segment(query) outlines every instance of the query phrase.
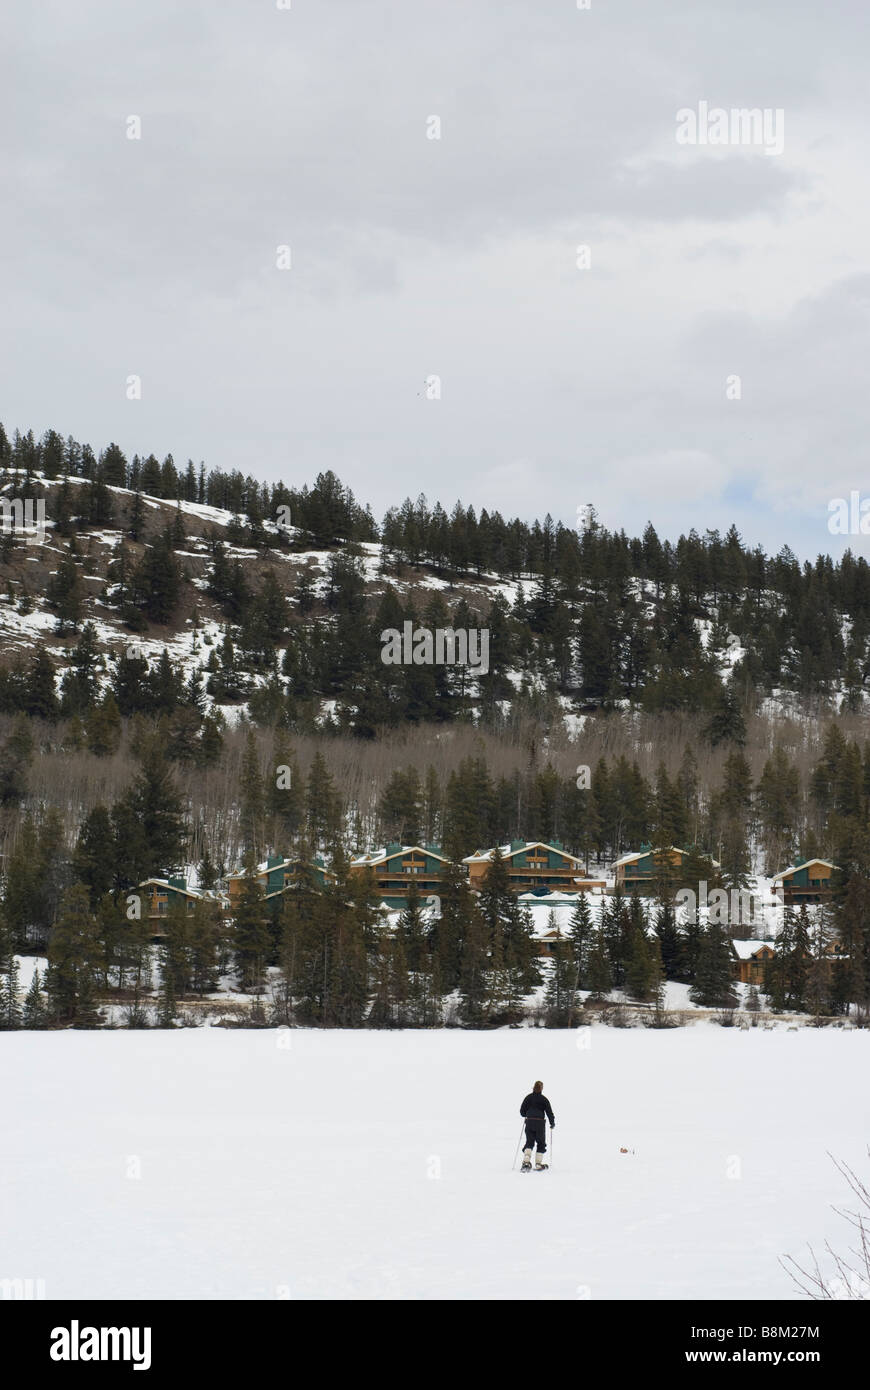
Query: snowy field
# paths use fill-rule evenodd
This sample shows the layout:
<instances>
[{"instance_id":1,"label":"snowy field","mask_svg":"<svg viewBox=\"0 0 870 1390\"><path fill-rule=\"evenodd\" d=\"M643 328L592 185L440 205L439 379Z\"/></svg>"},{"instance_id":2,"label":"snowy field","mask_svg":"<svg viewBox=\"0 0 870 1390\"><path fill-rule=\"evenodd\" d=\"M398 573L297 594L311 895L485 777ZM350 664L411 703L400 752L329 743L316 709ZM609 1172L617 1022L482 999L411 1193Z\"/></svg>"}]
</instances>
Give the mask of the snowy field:
<instances>
[{"instance_id":1,"label":"snowy field","mask_svg":"<svg viewBox=\"0 0 870 1390\"><path fill-rule=\"evenodd\" d=\"M0 1277L44 1279L46 1298L318 1298L757 1299L798 1296L776 1257L805 1254L807 1243L847 1248L849 1228L830 1208L848 1196L826 1150L867 1174L866 1077L870 1063L870 1032L819 1030L741 1031L701 1023L689 1029L401 1033L290 1031L65 1032L0 1034L0 1073L4 1103L0 1223ZM511 1172L522 1097L540 1076L557 1114L553 1170L544 1174Z\"/></svg>"}]
</instances>

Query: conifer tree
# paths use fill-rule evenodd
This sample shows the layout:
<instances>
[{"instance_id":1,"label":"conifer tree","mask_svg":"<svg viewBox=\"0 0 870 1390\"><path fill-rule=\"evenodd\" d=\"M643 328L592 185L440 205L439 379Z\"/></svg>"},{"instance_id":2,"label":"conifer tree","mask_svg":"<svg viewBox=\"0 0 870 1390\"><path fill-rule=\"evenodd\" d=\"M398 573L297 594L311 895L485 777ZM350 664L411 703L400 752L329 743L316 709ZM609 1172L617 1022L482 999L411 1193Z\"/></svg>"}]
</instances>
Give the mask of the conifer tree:
<instances>
[{"instance_id":1,"label":"conifer tree","mask_svg":"<svg viewBox=\"0 0 870 1390\"><path fill-rule=\"evenodd\" d=\"M0 973L0 1030L14 1030L22 1027L22 1012L19 1000L19 969L16 956L11 955Z\"/></svg>"},{"instance_id":2,"label":"conifer tree","mask_svg":"<svg viewBox=\"0 0 870 1390\"><path fill-rule=\"evenodd\" d=\"M48 653L41 647L31 658L27 671L24 696L25 712L35 717L53 721L59 716L59 702L55 686L55 670Z\"/></svg>"},{"instance_id":3,"label":"conifer tree","mask_svg":"<svg viewBox=\"0 0 870 1390\"><path fill-rule=\"evenodd\" d=\"M266 811L272 822L274 840L278 843L292 843L301 828L304 814L304 790L294 751L284 733L279 730L274 741L270 771L265 783L265 795Z\"/></svg>"},{"instance_id":4,"label":"conifer tree","mask_svg":"<svg viewBox=\"0 0 870 1390\"><path fill-rule=\"evenodd\" d=\"M180 862L185 840L181 801L170 767L156 738L148 738L142 750L140 772L132 788L119 805L129 811L129 820L136 823L139 829L135 844L129 846L134 873L133 882L137 882L148 875L168 871ZM132 830L132 826L125 824L125 830Z\"/></svg>"},{"instance_id":5,"label":"conifer tree","mask_svg":"<svg viewBox=\"0 0 870 1390\"><path fill-rule=\"evenodd\" d=\"M646 1002L651 998L658 983L654 966L653 954L645 932L636 927L632 932L629 944L629 953L626 968L626 987L629 994L635 999Z\"/></svg>"},{"instance_id":6,"label":"conifer tree","mask_svg":"<svg viewBox=\"0 0 870 1390\"><path fill-rule=\"evenodd\" d=\"M49 581L46 590L46 600L56 613L58 632L62 633L68 630L76 630L81 620L84 601L84 589L80 569L71 553L67 552L60 559L57 570Z\"/></svg>"},{"instance_id":7,"label":"conifer tree","mask_svg":"<svg viewBox=\"0 0 870 1390\"><path fill-rule=\"evenodd\" d=\"M308 837L315 850L329 849L338 841L340 830L340 800L322 753L318 750L313 757L306 785L306 824Z\"/></svg>"},{"instance_id":8,"label":"conifer tree","mask_svg":"<svg viewBox=\"0 0 870 1390\"><path fill-rule=\"evenodd\" d=\"M419 892L416 882L409 883L406 903L399 917L397 925L397 937L401 941L405 955L408 971L415 972L422 969L426 950L426 934L423 919L423 910Z\"/></svg>"},{"instance_id":9,"label":"conifer tree","mask_svg":"<svg viewBox=\"0 0 870 1390\"><path fill-rule=\"evenodd\" d=\"M258 859L263 846L263 823L265 807L265 794L256 739L253 730L248 730L239 778L239 816L241 840L244 853Z\"/></svg>"},{"instance_id":10,"label":"conifer tree","mask_svg":"<svg viewBox=\"0 0 870 1390\"><path fill-rule=\"evenodd\" d=\"M503 960L510 958L510 965L518 971L524 988L529 989L541 979L537 968L530 919L521 912L516 896L511 889L507 863L499 846L492 850L486 875L481 886L479 908L488 929L490 950L499 949Z\"/></svg>"},{"instance_id":11,"label":"conifer tree","mask_svg":"<svg viewBox=\"0 0 870 1390\"><path fill-rule=\"evenodd\" d=\"M787 963L787 987L789 1007L796 1010L803 1010L807 1007L809 974L812 957L810 934L810 922L806 903L802 903L794 919L792 946Z\"/></svg>"},{"instance_id":12,"label":"conifer tree","mask_svg":"<svg viewBox=\"0 0 870 1390\"><path fill-rule=\"evenodd\" d=\"M389 945L390 969L390 1021L393 1026L402 1028L407 1025L410 991L409 972L404 948L401 938L395 937Z\"/></svg>"},{"instance_id":13,"label":"conifer tree","mask_svg":"<svg viewBox=\"0 0 870 1390\"><path fill-rule=\"evenodd\" d=\"M587 973L587 983L591 996L596 999L600 999L609 993L613 987L613 977L606 935L603 927L598 927L593 937L589 954Z\"/></svg>"},{"instance_id":14,"label":"conifer tree","mask_svg":"<svg viewBox=\"0 0 870 1390\"><path fill-rule=\"evenodd\" d=\"M665 979L678 979L680 956L680 937L673 903L665 902L658 905L655 920L655 932L658 939L660 960Z\"/></svg>"},{"instance_id":15,"label":"conifer tree","mask_svg":"<svg viewBox=\"0 0 870 1390\"><path fill-rule=\"evenodd\" d=\"M551 965L545 992L545 1014L548 1027L571 1028L575 1026L577 1014L577 990L578 970L570 941L555 941L551 948Z\"/></svg>"},{"instance_id":16,"label":"conifer tree","mask_svg":"<svg viewBox=\"0 0 870 1390\"><path fill-rule=\"evenodd\" d=\"M89 906L88 890L84 884L75 883L68 889L62 901L58 918L51 932L48 948L48 957L51 968L50 978L46 982L49 1016L58 1022L83 1021L86 1025L93 1020L95 1012L94 998L95 976L99 972L101 952Z\"/></svg>"},{"instance_id":17,"label":"conifer tree","mask_svg":"<svg viewBox=\"0 0 870 1390\"><path fill-rule=\"evenodd\" d=\"M573 957L578 974L578 987L585 988L588 968L588 959L593 929L591 909L585 893L581 892L577 897L570 921L569 932L572 947Z\"/></svg>"},{"instance_id":18,"label":"conifer tree","mask_svg":"<svg viewBox=\"0 0 870 1390\"><path fill-rule=\"evenodd\" d=\"M234 939L236 963L242 990L251 990L260 985L268 961L271 939L262 887L255 876L256 868L253 858L249 853L245 861L239 896L234 909Z\"/></svg>"},{"instance_id":19,"label":"conifer tree","mask_svg":"<svg viewBox=\"0 0 870 1390\"><path fill-rule=\"evenodd\" d=\"M213 891L218 879L218 872L211 858L208 844L203 838L202 856L197 867L197 880L201 889L207 892Z\"/></svg>"},{"instance_id":20,"label":"conifer tree","mask_svg":"<svg viewBox=\"0 0 870 1390\"><path fill-rule=\"evenodd\" d=\"M40 977L38 969L34 971L30 986L25 997L22 1015L22 1025L25 1029L34 1030L41 1029L46 1026L46 1007L40 983Z\"/></svg>"},{"instance_id":21,"label":"conifer tree","mask_svg":"<svg viewBox=\"0 0 870 1390\"><path fill-rule=\"evenodd\" d=\"M145 527L145 511L141 492L136 490L131 498L127 508L127 534L135 541L140 541L144 535Z\"/></svg>"},{"instance_id":22,"label":"conifer tree","mask_svg":"<svg viewBox=\"0 0 870 1390\"><path fill-rule=\"evenodd\" d=\"M89 751L100 757L109 756L116 752L120 741L121 731L121 718L117 703L111 690L107 690L101 700L92 704L88 709L85 720L85 727Z\"/></svg>"},{"instance_id":23,"label":"conifer tree","mask_svg":"<svg viewBox=\"0 0 870 1390\"><path fill-rule=\"evenodd\" d=\"M5 739L0 760L0 806L13 806L21 803L26 793L27 785L27 772L32 760L33 740L28 721L23 715L19 715L9 736Z\"/></svg>"},{"instance_id":24,"label":"conifer tree","mask_svg":"<svg viewBox=\"0 0 870 1390\"><path fill-rule=\"evenodd\" d=\"M217 902L206 900L197 900L193 914L187 921L186 941L188 954L190 988L201 997L207 992L217 987L219 953L223 928L223 921L220 907Z\"/></svg>"},{"instance_id":25,"label":"conifer tree","mask_svg":"<svg viewBox=\"0 0 870 1390\"><path fill-rule=\"evenodd\" d=\"M86 885L89 891L91 907L95 909L98 902L111 889L114 879L114 864L111 850L112 832L110 814L104 805L96 805L85 817L81 824L71 863L76 880Z\"/></svg>"},{"instance_id":26,"label":"conifer tree","mask_svg":"<svg viewBox=\"0 0 870 1390\"><path fill-rule=\"evenodd\" d=\"M488 995L489 952L487 923L476 908L469 914L461 957L459 988L459 1018L466 1027L481 1027L485 1020Z\"/></svg>"},{"instance_id":27,"label":"conifer tree","mask_svg":"<svg viewBox=\"0 0 870 1390\"><path fill-rule=\"evenodd\" d=\"M718 925L708 925L701 935L695 977L689 989L689 997L694 1003L706 1007L731 1008L735 1006L737 998L733 980L733 965L730 941L724 930Z\"/></svg>"},{"instance_id":28,"label":"conifer tree","mask_svg":"<svg viewBox=\"0 0 870 1390\"><path fill-rule=\"evenodd\" d=\"M733 685L729 683L722 686L717 698L713 714L707 727L707 736L714 747L722 743L729 742L742 746L746 740L746 725L740 702Z\"/></svg>"},{"instance_id":29,"label":"conifer tree","mask_svg":"<svg viewBox=\"0 0 870 1390\"><path fill-rule=\"evenodd\" d=\"M734 816L727 821L723 831L721 847L721 877L724 886L728 891L748 888L750 881L751 865L745 823Z\"/></svg>"},{"instance_id":30,"label":"conifer tree","mask_svg":"<svg viewBox=\"0 0 870 1390\"><path fill-rule=\"evenodd\" d=\"M158 993L157 1016L157 1023L160 1028L167 1029L174 1028L178 1012L178 1006L175 994L175 973L172 964L166 959L165 948L161 948L160 957L160 981Z\"/></svg>"}]
</instances>

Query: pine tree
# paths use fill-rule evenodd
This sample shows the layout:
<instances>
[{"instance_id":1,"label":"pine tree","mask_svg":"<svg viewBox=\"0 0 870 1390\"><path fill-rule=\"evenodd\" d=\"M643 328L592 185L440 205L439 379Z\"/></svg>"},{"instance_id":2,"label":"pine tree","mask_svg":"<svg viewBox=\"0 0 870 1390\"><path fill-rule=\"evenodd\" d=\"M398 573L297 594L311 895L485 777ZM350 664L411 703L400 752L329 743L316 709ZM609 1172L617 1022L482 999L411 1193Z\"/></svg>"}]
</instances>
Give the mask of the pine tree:
<instances>
[{"instance_id":1,"label":"pine tree","mask_svg":"<svg viewBox=\"0 0 870 1390\"><path fill-rule=\"evenodd\" d=\"M605 930L600 926L595 932L590 949L587 973L587 982L591 996L596 999L600 999L608 994L613 987L613 977Z\"/></svg>"},{"instance_id":2,"label":"pine tree","mask_svg":"<svg viewBox=\"0 0 870 1390\"><path fill-rule=\"evenodd\" d=\"M423 968L423 962L427 953L426 934L423 919L423 909L417 885L413 880L409 885L406 903L399 917L397 925L397 936L403 947L409 972L417 972Z\"/></svg>"},{"instance_id":3,"label":"pine tree","mask_svg":"<svg viewBox=\"0 0 870 1390\"><path fill-rule=\"evenodd\" d=\"M19 1001L19 969L16 956L12 955L7 964L0 974L0 1030L14 1030L22 1027L22 1013Z\"/></svg>"},{"instance_id":4,"label":"pine tree","mask_svg":"<svg viewBox=\"0 0 870 1390\"><path fill-rule=\"evenodd\" d=\"M140 773L130 791L120 804L128 808L132 818L140 827L138 840L144 860L134 882L150 874L167 872L180 862L186 837L183 823L181 798L176 788L172 773L157 739L148 739L142 751Z\"/></svg>"},{"instance_id":5,"label":"pine tree","mask_svg":"<svg viewBox=\"0 0 870 1390\"><path fill-rule=\"evenodd\" d=\"M673 904L668 901L659 905L655 919L655 929L659 945L659 955L665 979L679 979L680 959L680 937Z\"/></svg>"},{"instance_id":6,"label":"pine tree","mask_svg":"<svg viewBox=\"0 0 870 1390\"><path fill-rule=\"evenodd\" d=\"M53 721L59 716L59 703L55 686L55 670L48 653L41 647L31 659L27 672L25 687L24 705L26 713L35 717Z\"/></svg>"},{"instance_id":7,"label":"pine tree","mask_svg":"<svg viewBox=\"0 0 870 1390\"><path fill-rule=\"evenodd\" d=\"M316 851L330 848L338 842L340 827L340 800L322 754L318 750L313 757L307 781L306 794L306 823L309 840Z\"/></svg>"},{"instance_id":8,"label":"pine tree","mask_svg":"<svg viewBox=\"0 0 870 1390\"><path fill-rule=\"evenodd\" d=\"M689 989L689 997L694 1003L706 1007L733 1008L737 1000L733 979L733 966L730 940L723 929L716 925L708 925L701 935L695 978Z\"/></svg>"},{"instance_id":9,"label":"pine tree","mask_svg":"<svg viewBox=\"0 0 870 1390\"><path fill-rule=\"evenodd\" d=\"M59 1022L80 1021L86 1026L93 1021L96 1011L94 1003L95 977L99 972L101 952L89 906L88 888L83 884L75 882L66 893L61 903L59 916L49 938L48 955L51 971L46 983L50 1018Z\"/></svg>"},{"instance_id":10,"label":"pine tree","mask_svg":"<svg viewBox=\"0 0 870 1390\"><path fill-rule=\"evenodd\" d=\"M593 928L591 910L585 893L580 892L577 897L570 921L569 932L575 965L578 973L578 986L585 989L588 969L588 958Z\"/></svg>"},{"instance_id":11,"label":"pine tree","mask_svg":"<svg viewBox=\"0 0 870 1390\"><path fill-rule=\"evenodd\" d=\"M730 818L724 827L721 845L721 876L723 885L728 891L746 889L750 884L751 863L745 823L737 818Z\"/></svg>"},{"instance_id":12,"label":"pine tree","mask_svg":"<svg viewBox=\"0 0 870 1390\"><path fill-rule=\"evenodd\" d=\"M578 969L570 942L557 941L553 944L551 952L551 966L545 992L545 1015L548 1027L573 1028L576 1022Z\"/></svg>"},{"instance_id":13,"label":"pine tree","mask_svg":"<svg viewBox=\"0 0 870 1390\"><path fill-rule=\"evenodd\" d=\"M629 994L635 999L646 1002L653 996L657 982L655 975L653 956L646 934L643 930L635 929L630 937L630 949L626 969L626 987Z\"/></svg>"},{"instance_id":14,"label":"pine tree","mask_svg":"<svg viewBox=\"0 0 870 1390\"><path fill-rule=\"evenodd\" d=\"M119 708L111 690L107 690L101 700L91 705L86 715L85 725L88 747L90 751L99 757L109 756L115 753L119 745L121 733L121 718Z\"/></svg>"},{"instance_id":15,"label":"pine tree","mask_svg":"<svg viewBox=\"0 0 870 1390\"><path fill-rule=\"evenodd\" d=\"M265 805L265 794L256 739L253 730L248 730L239 778L239 815L241 839L244 852L258 858L263 846L263 824Z\"/></svg>"},{"instance_id":16,"label":"pine tree","mask_svg":"<svg viewBox=\"0 0 870 1390\"><path fill-rule=\"evenodd\" d=\"M19 715L8 738L4 741L0 766L0 805L5 806L19 805L24 798L27 788L27 772L32 760L33 742L28 721L23 715Z\"/></svg>"},{"instance_id":17,"label":"pine tree","mask_svg":"<svg viewBox=\"0 0 870 1390\"><path fill-rule=\"evenodd\" d=\"M524 989L528 990L540 981L530 920L521 911L516 896L511 889L507 862L498 847L492 850L486 875L481 886L479 901L479 909L488 929L490 951L498 949L505 961L509 960L511 967L517 969Z\"/></svg>"},{"instance_id":18,"label":"pine tree","mask_svg":"<svg viewBox=\"0 0 870 1390\"><path fill-rule=\"evenodd\" d=\"M22 1025L25 1029L34 1030L41 1029L46 1026L46 1007L40 984L40 977L38 969L34 971L30 986L25 997L22 1018Z\"/></svg>"},{"instance_id":19,"label":"pine tree","mask_svg":"<svg viewBox=\"0 0 870 1390\"><path fill-rule=\"evenodd\" d=\"M77 628L82 616L84 600L84 589L80 569L71 553L65 553L59 561L57 570L49 581L46 590L46 600L56 613L58 631L62 633L68 630Z\"/></svg>"},{"instance_id":20,"label":"pine tree","mask_svg":"<svg viewBox=\"0 0 870 1390\"><path fill-rule=\"evenodd\" d=\"M253 990L261 984L271 948L271 939L262 887L255 876L256 868L253 858L249 853L245 861L239 896L234 909L234 938L236 962L242 990Z\"/></svg>"},{"instance_id":21,"label":"pine tree","mask_svg":"<svg viewBox=\"0 0 870 1390\"><path fill-rule=\"evenodd\" d=\"M200 888L207 892L213 890L218 879L218 872L210 856L208 844L203 840L202 856L197 867L197 878Z\"/></svg>"},{"instance_id":22,"label":"pine tree","mask_svg":"<svg viewBox=\"0 0 870 1390\"><path fill-rule=\"evenodd\" d=\"M485 1021L488 990L489 955L488 944L488 930L486 922L476 908L469 913L461 958L459 988L459 1019L466 1027L481 1027Z\"/></svg>"},{"instance_id":23,"label":"pine tree","mask_svg":"<svg viewBox=\"0 0 870 1390\"><path fill-rule=\"evenodd\" d=\"M806 904L802 903L795 917L791 951L787 961L787 988L789 1007L796 1010L803 1010L807 1007L809 978L809 973L812 957L810 934L810 922Z\"/></svg>"},{"instance_id":24,"label":"pine tree","mask_svg":"<svg viewBox=\"0 0 870 1390\"><path fill-rule=\"evenodd\" d=\"M266 813L270 817L273 827L273 839L277 842L292 843L301 828L304 814L304 790L294 751L285 734L278 731L273 747L270 772L266 779L265 788Z\"/></svg>"},{"instance_id":25,"label":"pine tree","mask_svg":"<svg viewBox=\"0 0 870 1390\"><path fill-rule=\"evenodd\" d=\"M158 1026L165 1029L174 1028L178 1012L178 1006L175 994L174 977L174 971L171 964L166 959L165 952L161 949L160 974L160 982L158 994L157 1017Z\"/></svg>"},{"instance_id":26,"label":"pine tree","mask_svg":"<svg viewBox=\"0 0 870 1390\"><path fill-rule=\"evenodd\" d=\"M207 991L217 988L219 954L223 929L223 921L220 906L215 902L200 899L195 906L194 913L187 921L187 945L189 956L190 986L201 998Z\"/></svg>"}]
</instances>

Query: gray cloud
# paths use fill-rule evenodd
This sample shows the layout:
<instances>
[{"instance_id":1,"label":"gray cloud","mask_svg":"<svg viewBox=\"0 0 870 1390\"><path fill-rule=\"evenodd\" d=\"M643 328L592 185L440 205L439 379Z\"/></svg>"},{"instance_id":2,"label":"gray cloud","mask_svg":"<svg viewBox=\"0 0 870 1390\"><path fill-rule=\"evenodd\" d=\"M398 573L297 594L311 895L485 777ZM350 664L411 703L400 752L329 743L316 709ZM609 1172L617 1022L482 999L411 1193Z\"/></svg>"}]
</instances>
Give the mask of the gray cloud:
<instances>
[{"instance_id":1,"label":"gray cloud","mask_svg":"<svg viewBox=\"0 0 870 1390\"><path fill-rule=\"evenodd\" d=\"M867 346L866 213L861 198L867 115L854 99L868 17L838 0L823 13L771 0L760 15L751 3L594 4L590 11L523 0L295 3L288 13L240 1L16 5L9 20L3 100L2 417L8 425L58 428L88 439L301 481L331 466L377 507L416 492L572 522L577 504L594 499L606 523L636 529L650 516L663 533L738 521L749 539L814 551L826 479L859 480L867 423L861 374ZM786 153L677 147L675 112L698 102L785 108ZM443 377L442 400L423 401L419 385L430 372ZM125 401L127 373L143 375L143 401ZM724 377L742 374L743 400L725 401ZM293 270L275 269L276 245L292 245ZM142 141L125 139L127 116L142 117ZM578 244L592 247L592 269L577 270ZM426 140L428 116L441 117L441 140Z\"/></svg>"}]
</instances>

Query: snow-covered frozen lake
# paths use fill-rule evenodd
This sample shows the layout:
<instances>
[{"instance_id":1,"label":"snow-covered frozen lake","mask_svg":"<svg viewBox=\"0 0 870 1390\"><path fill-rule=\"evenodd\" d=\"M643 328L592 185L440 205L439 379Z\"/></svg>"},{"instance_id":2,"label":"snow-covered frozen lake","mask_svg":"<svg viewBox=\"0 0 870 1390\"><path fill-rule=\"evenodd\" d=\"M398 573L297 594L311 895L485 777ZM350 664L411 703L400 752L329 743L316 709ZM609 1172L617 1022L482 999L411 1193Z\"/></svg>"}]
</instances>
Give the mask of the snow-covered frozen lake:
<instances>
[{"instance_id":1,"label":"snow-covered frozen lake","mask_svg":"<svg viewBox=\"0 0 870 1390\"><path fill-rule=\"evenodd\" d=\"M847 1224L830 1209L848 1195L825 1150L867 1174L869 1031L742 1031L701 1024L671 1031L619 1030L398 1033L289 1031L65 1032L0 1034L3 1111L0 1277L44 1279L46 1298L321 1298L758 1299L796 1295L776 1257L850 1243ZM510 1170L520 1130L519 1101L541 1077L558 1119L552 1172L524 1175Z\"/></svg>"}]
</instances>

